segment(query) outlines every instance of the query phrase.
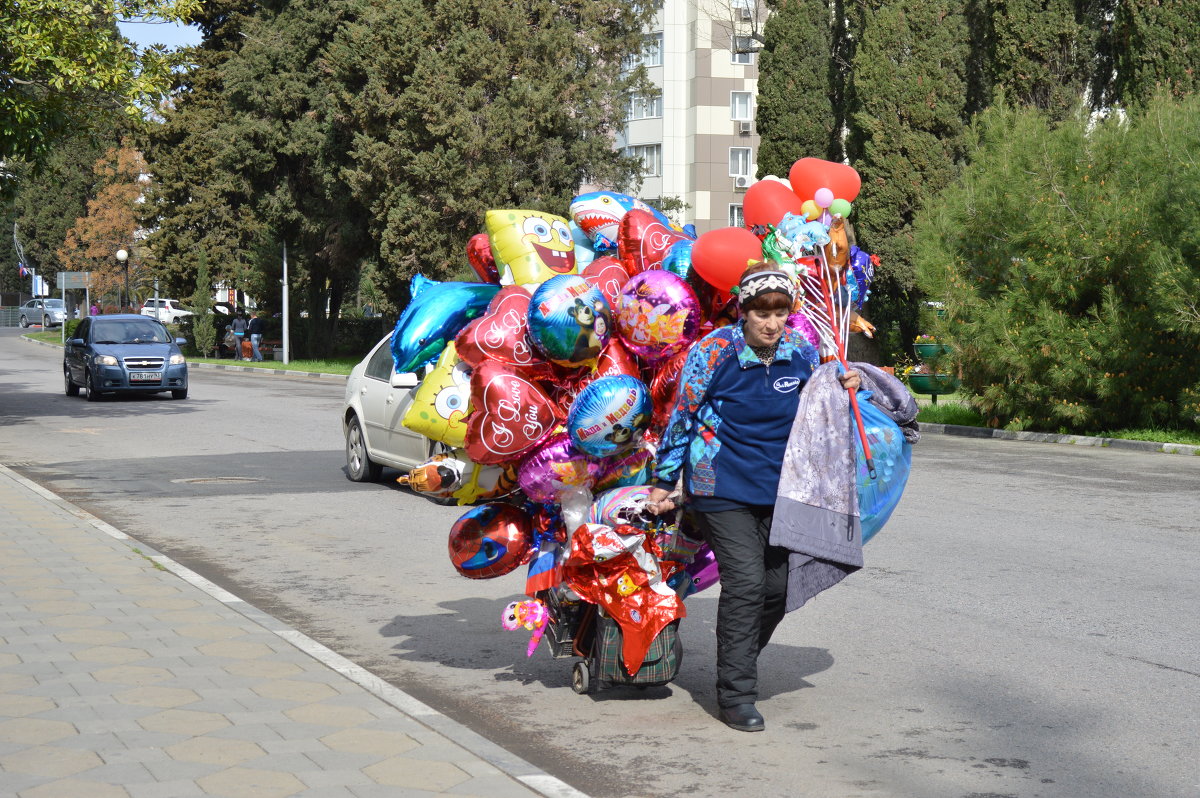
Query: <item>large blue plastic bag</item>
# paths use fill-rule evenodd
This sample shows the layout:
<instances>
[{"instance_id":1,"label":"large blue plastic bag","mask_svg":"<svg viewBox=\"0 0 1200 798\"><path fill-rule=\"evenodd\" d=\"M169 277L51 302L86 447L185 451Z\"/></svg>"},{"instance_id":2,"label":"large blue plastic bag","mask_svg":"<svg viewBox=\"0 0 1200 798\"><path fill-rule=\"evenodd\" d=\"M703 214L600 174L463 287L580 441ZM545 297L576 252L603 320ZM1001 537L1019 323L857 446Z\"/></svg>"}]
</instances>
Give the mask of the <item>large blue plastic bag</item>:
<instances>
[{"instance_id":1,"label":"large blue plastic bag","mask_svg":"<svg viewBox=\"0 0 1200 798\"><path fill-rule=\"evenodd\" d=\"M911 468L911 445L905 440L902 430L889 416L869 401L872 392L865 391L858 394L860 411L876 473L875 479L871 479L866 463L861 440L857 434L853 435L855 443L857 464L856 475L862 542L867 543L885 524L900 501Z\"/></svg>"}]
</instances>

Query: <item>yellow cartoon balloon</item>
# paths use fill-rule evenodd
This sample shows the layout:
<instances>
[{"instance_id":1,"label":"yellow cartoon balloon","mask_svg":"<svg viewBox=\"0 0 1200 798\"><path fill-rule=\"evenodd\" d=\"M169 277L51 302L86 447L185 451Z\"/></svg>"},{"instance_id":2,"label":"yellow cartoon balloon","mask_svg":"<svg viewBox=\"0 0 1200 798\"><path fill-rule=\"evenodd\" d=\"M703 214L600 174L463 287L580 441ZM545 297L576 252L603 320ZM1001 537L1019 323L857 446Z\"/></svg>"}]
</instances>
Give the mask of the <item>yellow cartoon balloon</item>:
<instances>
[{"instance_id":1,"label":"yellow cartoon balloon","mask_svg":"<svg viewBox=\"0 0 1200 798\"><path fill-rule=\"evenodd\" d=\"M576 273L575 244L566 218L533 210L488 210L485 220L492 251L501 272L501 283L525 285L539 284L556 275Z\"/></svg>"},{"instance_id":2,"label":"yellow cartoon balloon","mask_svg":"<svg viewBox=\"0 0 1200 798\"><path fill-rule=\"evenodd\" d=\"M468 468L464 475L461 486L452 493L453 497L457 499L460 506L510 495L518 489L515 467L510 465L486 465L474 463L468 460L465 452L456 452L456 456L468 463Z\"/></svg>"},{"instance_id":3,"label":"yellow cartoon balloon","mask_svg":"<svg viewBox=\"0 0 1200 798\"><path fill-rule=\"evenodd\" d=\"M470 368L458 358L452 341L442 353L435 367L422 381L415 392L412 403L402 420L403 426L436 441L442 442L453 447L465 446L466 418L470 411Z\"/></svg>"}]
</instances>

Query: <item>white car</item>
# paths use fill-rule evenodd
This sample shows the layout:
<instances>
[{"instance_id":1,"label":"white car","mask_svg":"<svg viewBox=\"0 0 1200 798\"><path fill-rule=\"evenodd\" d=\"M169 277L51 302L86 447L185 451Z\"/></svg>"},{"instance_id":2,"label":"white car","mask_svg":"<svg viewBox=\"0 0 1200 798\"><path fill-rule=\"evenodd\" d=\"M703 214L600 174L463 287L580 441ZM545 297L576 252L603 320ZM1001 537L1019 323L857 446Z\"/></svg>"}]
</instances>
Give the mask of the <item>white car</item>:
<instances>
[{"instance_id":1,"label":"white car","mask_svg":"<svg viewBox=\"0 0 1200 798\"><path fill-rule=\"evenodd\" d=\"M20 307L19 323L22 328L27 328L31 325L41 325L45 328L62 325L68 315L62 299L45 298L30 300Z\"/></svg>"},{"instance_id":2,"label":"white car","mask_svg":"<svg viewBox=\"0 0 1200 798\"><path fill-rule=\"evenodd\" d=\"M193 312L183 309L178 300L174 299L158 298L159 299L149 298L140 310L140 315L154 317L163 323L176 324L184 318L192 316Z\"/></svg>"},{"instance_id":3,"label":"white car","mask_svg":"<svg viewBox=\"0 0 1200 798\"><path fill-rule=\"evenodd\" d=\"M407 471L422 464L444 447L405 427L400 423L410 406L421 378L413 373L395 374L389 334L379 342L363 360L354 367L347 381L342 416L346 453L346 472L349 479L356 482L378 481L384 466Z\"/></svg>"}]
</instances>

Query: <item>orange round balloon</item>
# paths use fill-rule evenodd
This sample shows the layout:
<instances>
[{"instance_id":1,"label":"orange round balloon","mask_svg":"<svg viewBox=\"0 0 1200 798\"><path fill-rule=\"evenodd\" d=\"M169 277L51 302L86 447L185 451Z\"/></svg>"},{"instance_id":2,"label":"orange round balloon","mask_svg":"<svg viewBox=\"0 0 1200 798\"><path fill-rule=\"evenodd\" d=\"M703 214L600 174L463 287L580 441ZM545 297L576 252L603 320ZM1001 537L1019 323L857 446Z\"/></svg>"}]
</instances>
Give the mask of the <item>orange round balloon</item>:
<instances>
[{"instance_id":1,"label":"orange round balloon","mask_svg":"<svg viewBox=\"0 0 1200 798\"><path fill-rule=\"evenodd\" d=\"M762 259L761 241L755 235L745 228L725 227L704 233L696 241L692 249L692 263L694 268L705 281L717 288L726 291L737 285L749 262Z\"/></svg>"},{"instance_id":2,"label":"orange round balloon","mask_svg":"<svg viewBox=\"0 0 1200 798\"><path fill-rule=\"evenodd\" d=\"M813 199L817 190L821 188L829 188L835 197L852 202L858 195L861 188L861 179L857 171L848 165L811 157L800 159L793 164L789 172L789 181L793 191L801 201Z\"/></svg>"}]
</instances>

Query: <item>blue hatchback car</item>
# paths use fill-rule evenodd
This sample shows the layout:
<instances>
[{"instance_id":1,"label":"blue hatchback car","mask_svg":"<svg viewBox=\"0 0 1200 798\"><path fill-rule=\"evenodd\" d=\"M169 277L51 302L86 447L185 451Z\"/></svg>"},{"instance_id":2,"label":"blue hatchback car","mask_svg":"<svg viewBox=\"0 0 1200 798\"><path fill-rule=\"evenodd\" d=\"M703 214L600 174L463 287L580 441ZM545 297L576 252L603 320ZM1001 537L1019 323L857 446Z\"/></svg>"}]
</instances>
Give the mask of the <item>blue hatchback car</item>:
<instances>
[{"instance_id":1,"label":"blue hatchback car","mask_svg":"<svg viewBox=\"0 0 1200 798\"><path fill-rule=\"evenodd\" d=\"M87 317L81 321L64 347L64 378L66 395L77 396L82 388L88 401L95 401L107 393L152 393L169 391L174 399L185 399L188 394L188 374L186 360L179 347L187 339L181 338L172 339L166 327L155 319L140 315L119 314Z\"/></svg>"}]
</instances>

